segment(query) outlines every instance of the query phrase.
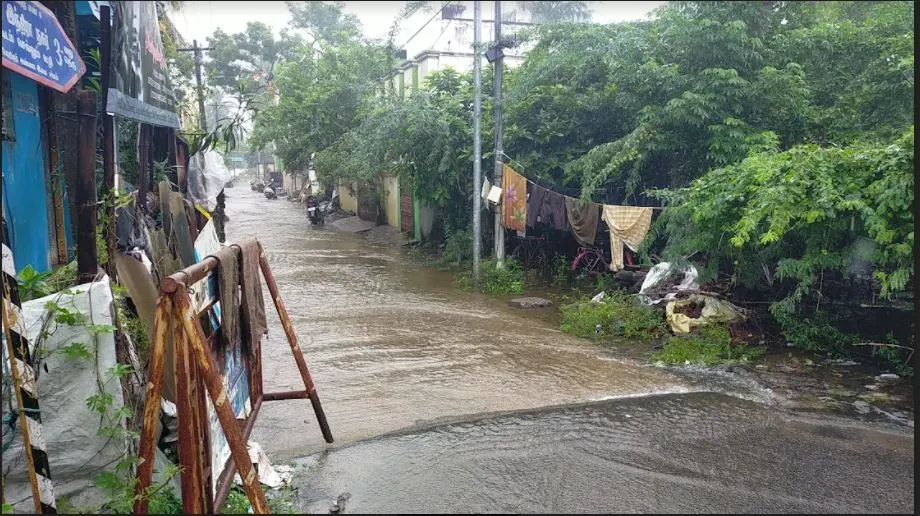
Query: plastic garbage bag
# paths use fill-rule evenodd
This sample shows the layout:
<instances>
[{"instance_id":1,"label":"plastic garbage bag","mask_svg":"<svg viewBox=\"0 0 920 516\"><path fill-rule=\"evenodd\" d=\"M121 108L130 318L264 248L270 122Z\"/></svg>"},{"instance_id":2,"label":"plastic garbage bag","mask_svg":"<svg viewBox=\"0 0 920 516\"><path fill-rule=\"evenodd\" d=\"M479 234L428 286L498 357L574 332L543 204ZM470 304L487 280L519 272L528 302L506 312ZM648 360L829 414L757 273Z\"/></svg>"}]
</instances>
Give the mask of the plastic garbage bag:
<instances>
[{"instance_id":1,"label":"plastic garbage bag","mask_svg":"<svg viewBox=\"0 0 920 516\"><path fill-rule=\"evenodd\" d=\"M666 306L666 319L672 331L676 334L687 334L695 327L718 322L733 322L741 317L740 310L730 303L710 296L700 295L693 295L686 299L668 302ZM703 305L699 317L694 317L677 311L677 310L694 304Z\"/></svg>"},{"instance_id":2,"label":"plastic garbage bag","mask_svg":"<svg viewBox=\"0 0 920 516\"><path fill-rule=\"evenodd\" d=\"M188 192L189 196L195 204L206 207L209 213L216 208L218 195L231 180L232 176L224 163L223 157L215 151L210 150L197 153L190 158L188 170Z\"/></svg>"},{"instance_id":3,"label":"plastic garbage bag","mask_svg":"<svg viewBox=\"0 0 920 516\"><path fill-rule=\"evenodd\" d=\"M678 291L699 290L698 270L691 264L681 269L669 262L662 262L652 267L646 275L639 292L638 299L645 304L655 304L676 299Z\"/></svg>"}]
</instances>

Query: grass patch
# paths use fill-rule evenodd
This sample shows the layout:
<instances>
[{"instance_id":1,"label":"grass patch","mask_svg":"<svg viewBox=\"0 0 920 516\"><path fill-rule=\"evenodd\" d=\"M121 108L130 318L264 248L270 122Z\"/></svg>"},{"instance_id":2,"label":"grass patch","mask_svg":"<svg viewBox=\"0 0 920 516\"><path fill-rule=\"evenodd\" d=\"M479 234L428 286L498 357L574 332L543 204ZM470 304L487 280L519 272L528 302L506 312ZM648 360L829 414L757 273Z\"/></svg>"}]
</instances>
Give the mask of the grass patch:
<instances>
[{"instance_id":1,"label":"grass patch","mask_svg":"<svg viewBox=\"0 0 920 516\"><path fill-rule=\"evenodd\" d=\"M566 304L561 307L562 317L561 331L583 337L603 337L612 335L647 340L661 337L666 333L667 329L663 313L659 310L639 304L634 297L619 291L615 291L602 302L596 303L586 299Z\"/></svg>"},{"instance_id":2,"label":"grass patch","mask_svg":"<svg viewBox=\"0 0 920 516\"><path fill-rule=\"evenodd\" d=\"M727 363L740 361L745 362L756 359L765 353L766 347L754 347L745 345L733 346L729 331L722 325L712 324L698 327L698 333L694 332L684 335L670 336L662 349L652 354L650 360L654 362L663 362L667 364L688 364L709 365Z\"/></svg>"},{"instance_id":3,"label":"grass patch","mask_svg":"<svg viewBox=\"0 0 920 516\"><path fill-rule=\"evenodd\" d=\"M290 486L286 486L276 489L267 488L264 484L262 487L271 514L296 514L294 507L294 489ZM221 512L227 514L247 514L250 510L251 506L248 498L241 486L234 485L229 492L222 511Z\"/></svg>"},{"instance_id":4,"label":"grass patch","mask_svg":"<svg viewBox=\"0 0 920 516\"><path fill-rule=\"evenodd\" d=\"M480 267L481 277L481 282L478 290L485 293L498 295L509 294L521 294L524 289L524 276L522 266L516 261L506 258L504 268L497 268L495 260L487 260L482 262ZM475 290L471 271L465 271L455 275L454 284L457 288L470 291Z\"/></svg>"}]
</instances>

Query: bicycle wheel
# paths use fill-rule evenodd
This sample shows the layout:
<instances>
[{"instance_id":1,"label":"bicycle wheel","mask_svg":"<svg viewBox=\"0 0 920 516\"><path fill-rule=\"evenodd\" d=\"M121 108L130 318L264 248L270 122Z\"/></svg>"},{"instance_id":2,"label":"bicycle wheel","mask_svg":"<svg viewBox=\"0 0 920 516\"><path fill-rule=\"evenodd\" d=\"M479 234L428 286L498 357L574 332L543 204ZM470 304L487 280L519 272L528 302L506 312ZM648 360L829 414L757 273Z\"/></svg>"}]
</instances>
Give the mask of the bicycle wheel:
<instances>
[{"instance_id":1,"label":"bicycle wheel","mask_svg":"<svg viewBox=\"0 0 920 516\"><path fill-rule=\"evenodd\" d=\"M572 270L576 275L589 274L593 276L603 272L606 270L606 264L601 254L596 251L588 251L581 254L573 261Z\"/></svg>"}]
</instances>

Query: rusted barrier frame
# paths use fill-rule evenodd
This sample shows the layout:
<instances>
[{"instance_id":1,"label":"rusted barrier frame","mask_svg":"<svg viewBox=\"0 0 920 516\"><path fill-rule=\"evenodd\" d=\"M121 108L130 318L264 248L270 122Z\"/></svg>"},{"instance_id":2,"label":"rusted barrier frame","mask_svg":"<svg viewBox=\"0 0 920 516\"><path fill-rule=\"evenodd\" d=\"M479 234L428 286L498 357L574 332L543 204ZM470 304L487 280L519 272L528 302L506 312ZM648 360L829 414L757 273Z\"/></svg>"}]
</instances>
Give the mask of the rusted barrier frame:
<instances>
[{"instance_id":1,"label":"rusted barrier frame","mask_svg":"<svg viewBox=\"0 0 920 516\"><path fill-rule=\"evenodd\" d=\"M201 420L197 392L193 393L197 382L196 365L190 354L188 339L184 330L178 329L174 333L174 353L176 362L175 367L177 382L177 397L176 402L178 423L178 450L181 479L180 483L182 498L183 512L187 514L199 514L210 513L208 503L210 498L205 491L207 479L202 467L201 456L202 448L201 429L200 424ZM176 306L173 321L180 321L181 314Z\"/></svg>"},{"instance_id":2,"label":"rusted barrier frame","mask_svg":"<svg viewBox=\"0 0 920 516\"><path fill-rule=\"evenodd\" d=\"M308 369L291 322L279 293L276 283L260 243L254 242L259 248L260 267L289 343L317 419L324 438L327 443L334 443L333 437L321 405L320 399Z\"/></svg>"},{"instance_id":3,"label":"rusted barrier frame","mask_svg":"<svg viewBox=\"0 0 920 516\"><path fill-rule=\"evenodd\" d=\"M175 295L177 310L188 341L188 347L197 362L199 373L204 382L230 449L232 459L240 473L243 486L255 513L264 514L268 512L268 507L256 473L248 454L246 442L229 404L229 398L210 351L205 348L205 338L197 317L191 306L185 287L181 285Z\"/></svg>"},{"instance_id":4,"label":"rusted barrier frame","mask_svg":"<svg viewBox=\"0 0 920 516\"><path fill-rule=\"evenodd\" d=\"M174 308L166 312L182 322L182 328L177 328L177 353L180 339L185 338L183 346L195 355L189 362L197 362L199 367L189 367L190 383L188 391L198 391L191 397L200 402L197 411L193 404L184 410L192 427L200 431L205 412L203 394L195 388L198 374L203 376L223 429L231 448L231 456L219 474L218 489L213 499L206 495L210 486L210 475L215 474L212 464L210 471L202 472L199 467L211 458L200 451L208 448L208 436L196 431L192 438L198 443L199 454L189 449L184 455L195 461L187 465L180 458L180 466L198 470L192 477L197 489L190 488L189 499L198 501L206 507L200 510L190 502L186 509L186 489L183 481L183 511L212 513L225 501L231 487L233 475L237 472L237 455L244 452L247 472L243 473L250 482L255 481L255 472L244 446L240 452L231 442L230 433L236 434L239 442L245 444L251 432L263 401L309 398L326 442L331 444L333 440L321 403L275 281L260 244L260 268L265 279L305 386L307 390L263 394L262 377L258 359L252 362L249 373L252 410L241 428L228 406L224 405L222 410L217 409L217 399L229 401L213 359L204 345L206 340L195 313L191 306L186 287L204 278L219 265L218 260L210 256L195 264L164 279L160 286L160 305L167 303ZM141 443L141 458L139 467L135 513L146 513L148 500L140 495L149 487L152 477L154 436L160 403L148 403L152 399L159 399L162 389L162 378L165 349L165 331L169 324L155 324L154 352L151 359ZM251 494L252 486L243 483L255 513L260 513L260 503L263 513L267 506L260 488ZM261 358L261 343L254 343L253 355ZM224 421L228 416L235 430L229 432ZM159 359L155 361L158 342L161 349ZM157 322L163 316L158 305ZM180 428L184 425L181 415L179 419ZM198 339L188 338L189 333Z\"/></svg>"},{"instance_id":5,"label":"rusted barrier frame","mask_svg":"<svg viewBox=\"0 0 920 516\"><path fill-rule=\"evenodd\" d=\"M134 514L146 514L149 500L146 495L146 490L151 484L154 461L154 450L156 442L155 433L157 429L160 412L160 398L162 390L162 381L165 363L166 335L169 325L169 318L172 314L172 299L167 296L161 296L155 313L154 328L154 336L151 346L151 357L148 370L148 380L146 388L145 404L139 448L139 460L137 472L138 481L135 487L135 495Z\"/></svg>"}]
</instances>

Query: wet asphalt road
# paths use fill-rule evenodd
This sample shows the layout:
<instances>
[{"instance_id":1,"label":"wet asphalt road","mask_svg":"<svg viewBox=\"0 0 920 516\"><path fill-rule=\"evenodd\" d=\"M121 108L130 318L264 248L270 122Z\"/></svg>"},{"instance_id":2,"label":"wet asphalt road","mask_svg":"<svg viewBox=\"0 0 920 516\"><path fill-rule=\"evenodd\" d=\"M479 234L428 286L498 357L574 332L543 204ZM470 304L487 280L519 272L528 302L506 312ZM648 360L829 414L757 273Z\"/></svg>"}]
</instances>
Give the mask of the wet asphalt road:
<instances>
[{"instance_id":1,"label":"wet asphalt road","mask_svg":"<svg viewBox=\"0 0 920 516\"><path fill-rule=\"evenodd\" d=\"M343 494L345 512L913 512L913 431L824 418L812 421L770 407L771 393L743 382L692 382L683 376L623 359L587 341L563 334L549 320L510 308L502 301L456 290L449 275L407 262L400 248L370 245L362 236L309 227L301 205L269 200L242 185L228 190L228 240L254 235L262 242L323 402L337 444L325 446L307 401L276 401L263 405L253 436L277 463L298 457L298 510L327 513L333 500ZM302 389L277 316L269 309L269 335L262 348L266 391ZM735 395L693 392L710 389Z\"/></svg>"}]
</instances>

